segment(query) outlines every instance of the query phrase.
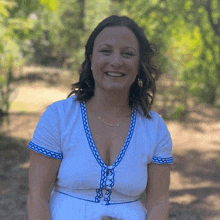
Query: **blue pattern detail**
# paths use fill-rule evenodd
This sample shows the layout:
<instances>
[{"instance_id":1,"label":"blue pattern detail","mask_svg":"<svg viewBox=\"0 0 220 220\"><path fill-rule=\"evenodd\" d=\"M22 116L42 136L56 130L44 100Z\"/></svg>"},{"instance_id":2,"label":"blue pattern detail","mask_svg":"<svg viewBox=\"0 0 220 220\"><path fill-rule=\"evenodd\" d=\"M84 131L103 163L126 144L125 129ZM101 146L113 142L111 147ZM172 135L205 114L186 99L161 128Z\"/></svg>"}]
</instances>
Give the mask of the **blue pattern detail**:
<instances>
[{"instance_id":1,"label":"blue pattern detail","mask_svg":"<svg viewBox=\"0 0 220 220\"><path fill-rule=\"evenodd\" d=\"M99 203L101 201L95 201L81 198L70 195L59 191L55 191L55 192L60 193L64 195L72 197L78 199L91 202ZM121 204L130 203L138 201L138 199L136 199L136 200L124 202L118 203L108 203L104 205L112 205Z\"/></svg>"},{"instance_id":2,"label":"blue pattern detail","mask_svg":"<svg viewBox=\"0 0 220 220\"><path fill-rule=\"evenodd\" d=\"M123 147L120 153L113 166L115 167L120 163L123 158L128 147L132 138L135 126L136 120L137 107L134 107L132 110L132 114L131 119L130 126L125 142Z\"/></svg>"},{"instance_id":3,"label":"blue pattern detail","mask_svg":"<svg viewBox=\"0 0 220 220\"><path fill-rule=\"evenodd\" d=\"M109 186L112 188L114 185L114 178L115 174L114 169L110 169L109 171L109 175L107 177L108 181L107 179L107 183L111 183L106 185Z\"/></svg>"},{"instance_id":4,"label":"blue pattern detail","mask_svg":"<svg viewBox=\"0 0 220 220\"><path fill-rule=\"evenodd\" d=\"M57 159L62 159L63 157L63 153L58 153L44 148L37 145L32 142L30 142L28 146L28 148L33 149L31 150L35 150L34 151L49 157Z\"/></svg>"},{"instance_id":5,"label":"blue pattern detail","mask_svg":"<svg viewBox=\"0 0 220 220\"><path fill-rule=\"evenodd\" d=\"M101 173L100 188L102 189L106 188L106 184L107 176L106 175L107 171L107 167L105 166L100 167L103 169L101 169Z\"/></svg>"},{"instance_id":6,"label":"blue pattern detail","mask_svg":"<svg viewBox=\"0 0 220 220\"><path fill-rule=\"evenodd\" d=\"M114 169L109 169L109 175L107 177L106 186L107 192L105 194L104 199L105 205L108 205L110 200L110 197L112 192L111 188L112 189L114 185L114 178L115 174Z\"/></svg>"},{"instance_id":7,"label":"blue pattern detail","mask_svg":"<svg viewBox=\"0 0 220 220\"><path fill-rule=\"evenodd\" d=\"M153 156L152 161L151 159L151 163L162 164L172 164L173 162L173 158L172 157L166 158L162 158Z\"/></svg>"},{"instance_id":8,"label":"blue pattern detail","mask_svg":"<svg viewBox=\"0 0 220 220\"><path fill-rule=\"evenodd\" d=\"M98 152L95 144L91 134L88 122L88 118L87 115L85 102L81 102L80 104L82 116L82 119L87 139L91 150L96 160L101 167L101 171L100 188L96 189L96 193L95 202L101 202L100 198L104 197L103 196L102 190L107 188L107 192L105 193L104 200L104 204L107 205L109 204L110 198L112 191L111 189L114 185L114 178L115 174L114 169L121 161L123 158L132 138L136 122L137 106L136 106L132 109L132 113L130 125L128 133L126 139L117 159L116 160L112 166L106 166L106 165L101 158ZM109 169L109 174L107 177L107 172Z\"/></svg>"},{"instance_id":9,"label":"blue pattern detail","mask_svg":"<svg viewBox=\"0 0 220 220\"><path fill-rule=\"evenodd\" d=\"M110 197L112 192L111 188L110 190L109 188L105 194L104 199L105 205L108 205L110 200Z\"/></svg>"},{"instance_id":10,"label":"blue pattern detail","mask_svg":"<svg viewBox=\"0 0 220 220\"><path fill-rule=\"evenodd\" d=\"M96 194L97 194L95 198L95 202L98 203L100 202L100 198L104 197L103 196L102 189L100 188L98 189L96 189Z\"/></svg>"},{"instance_id":11,"label":"blue pattern detail","mask_svg":"<svg viewBox=\"0 0 220 220\"><path fill-rule=\"evenodd\" d=\"M84 102L81 102L80 105L81 107L82 117L84 128L87 138L89 145L95 158L100 165L101 166L105 166L104 162L103 162L98 153L92 137L90 131L88 123L87 115L86 111L86 107Z\"/></svg>"}]
</instances>

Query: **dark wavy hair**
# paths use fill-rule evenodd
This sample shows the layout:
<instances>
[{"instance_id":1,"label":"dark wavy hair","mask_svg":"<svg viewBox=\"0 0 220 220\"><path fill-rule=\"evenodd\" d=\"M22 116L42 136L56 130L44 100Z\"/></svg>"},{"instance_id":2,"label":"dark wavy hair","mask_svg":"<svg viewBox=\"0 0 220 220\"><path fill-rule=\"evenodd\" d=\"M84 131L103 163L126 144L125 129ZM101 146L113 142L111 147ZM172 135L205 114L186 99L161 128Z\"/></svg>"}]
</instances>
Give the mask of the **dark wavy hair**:
<instances>
[{"instance_id":1,"label":"dark wavy hair","mask_svg":"<svg viewBox=\"0 0 220 220\"><path fill-rule=\"evenodd\" d=\"M142 109L144 113L145 117L150 118L149 112L153 103L154 97L156 90L155 77L156 79L158 71L152 63L152 59L155 54L155 46L149 43L142 29L131 19L125 16L119 16L113 15L106 18L98 24L91 34L86 44L85 49L85 59L83 63L79 72L80 74L79 82L72 85L72 90L68 97L75 93L78 101L85 101L91 98L94 94L95 84L91 68L90 55L92 55L93 51L94 42L99 33L105 28L115 26L121 26L129 28L135 35L139 43L140 52L139 65L139 72L135 80L130 88L129 95L129 104L132 108L135 105L139 105ZM144 86L139 86L138 78L142 80Z\"/></svg>"}]
</instances>

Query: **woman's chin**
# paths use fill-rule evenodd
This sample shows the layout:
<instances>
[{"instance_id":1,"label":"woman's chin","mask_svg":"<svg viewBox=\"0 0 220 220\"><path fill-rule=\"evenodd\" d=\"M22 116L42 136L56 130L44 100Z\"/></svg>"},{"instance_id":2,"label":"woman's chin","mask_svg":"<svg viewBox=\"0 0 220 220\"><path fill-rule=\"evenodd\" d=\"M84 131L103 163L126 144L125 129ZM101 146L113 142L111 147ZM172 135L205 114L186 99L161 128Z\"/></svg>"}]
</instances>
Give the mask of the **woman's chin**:
<instances>
[{"instance_id":1,"label":"woman's chin","mask_svg":"<svg viewBox=\"0 0 220 220\"><path fill-rule=\"evenodd\" d=\"M118 93L118 92L122 93L126 93L126 90L128 93L129 89L128 88L120 84L116 84L112 85L108 85L104 86L103 87L102 89L109 92L114 92Z\"/></svg>"}]
</instances>

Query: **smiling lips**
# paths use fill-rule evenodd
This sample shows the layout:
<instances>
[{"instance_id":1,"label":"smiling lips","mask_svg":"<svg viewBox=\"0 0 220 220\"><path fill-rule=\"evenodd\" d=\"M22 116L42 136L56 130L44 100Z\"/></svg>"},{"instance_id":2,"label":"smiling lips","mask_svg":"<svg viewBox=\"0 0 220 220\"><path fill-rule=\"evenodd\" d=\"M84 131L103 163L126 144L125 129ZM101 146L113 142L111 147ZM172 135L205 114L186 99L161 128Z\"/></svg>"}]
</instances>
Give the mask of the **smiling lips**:
<instances>
[{"instance_id":1,"label":"smiling lips","mask_svg":"<svg viewBox=\"0 0 220 220\"><path fill-rule=\"evenodd\" d=\"M105 72L106 75L112 77L122 77L126 74L124 74L120 72Z\"/></svg>"}]
</instances>

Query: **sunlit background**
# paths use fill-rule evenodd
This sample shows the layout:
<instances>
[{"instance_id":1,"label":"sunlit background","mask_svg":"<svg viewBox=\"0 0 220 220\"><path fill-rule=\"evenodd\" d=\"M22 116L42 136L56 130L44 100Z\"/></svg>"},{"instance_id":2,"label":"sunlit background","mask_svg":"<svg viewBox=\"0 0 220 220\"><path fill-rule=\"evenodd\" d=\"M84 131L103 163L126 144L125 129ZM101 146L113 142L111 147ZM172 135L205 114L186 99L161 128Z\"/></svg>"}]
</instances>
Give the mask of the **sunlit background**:
<instances>
[{"instance_id":1,"label":"sunlit background","mask_svg":"<svg viewBox=\"0 0 220 220\"><path fill-rule=\"evenodd\" d=\"M124 15L134 19L139 26L143 29L150 42L157 46L157 54L153 62L162 74L158 81L158 90L154 103L153 110L158 111L164 118L172 136L173 142L173 154L175 162L172 166L170 193L170 220L193 220L215 220L220 219L220 154L219 149L220 89L220 0L215 0L0 0L0 219L4 220L17 219L27 220L26 204L28 184L29 153L27 146L39 118L48 105L58 100L65 99L70 91L71 84L78 80L78 71L84 59L84 52L85 44L92 31L101 20L110 15ZM146 199L144 193L141 199L144 205Z\"/></svg>"}]
</instances>

